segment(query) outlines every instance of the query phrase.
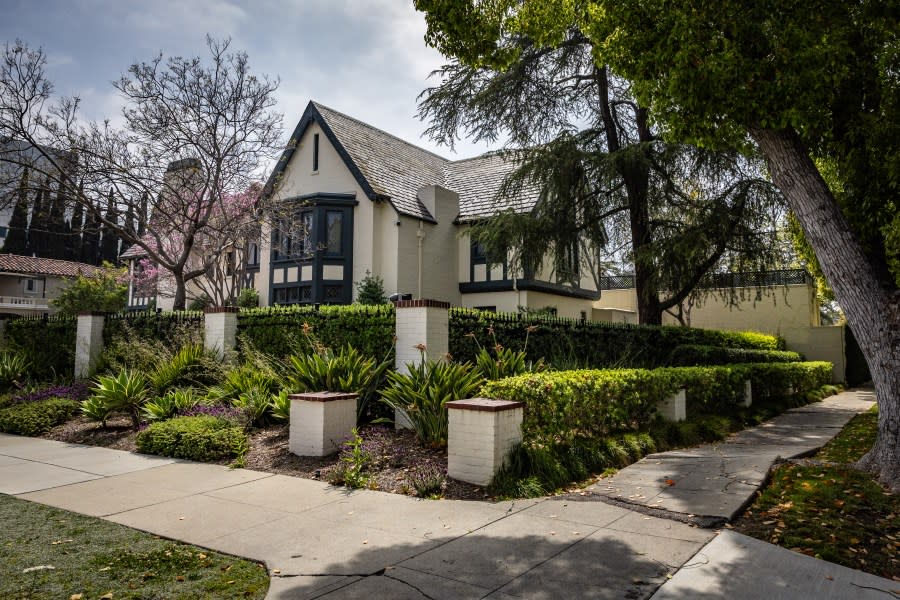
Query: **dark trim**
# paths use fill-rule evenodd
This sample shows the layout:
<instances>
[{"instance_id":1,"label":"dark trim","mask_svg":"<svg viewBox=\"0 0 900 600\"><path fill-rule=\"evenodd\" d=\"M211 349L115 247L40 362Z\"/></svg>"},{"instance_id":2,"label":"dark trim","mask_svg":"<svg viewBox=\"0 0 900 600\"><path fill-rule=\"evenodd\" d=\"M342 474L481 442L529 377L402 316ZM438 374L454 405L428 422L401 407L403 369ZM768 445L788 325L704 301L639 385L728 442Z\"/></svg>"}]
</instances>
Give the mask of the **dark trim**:
<instances>
[{"instance_id":1,"label":"dark trim","mask_svg":"<svg viewBox=\"0 0 900 600\"><path fill-rule=\"evenodd\" d=\"M317 205L321 203L326 203L330 205L341 206L355 206L360 203L356 200L356 195L352 193L335 193L317 192L284 198L281 202L298 202L296 201L306 202L310 205ZM318 202L320 200L323 202Z\"/></svg>"},{"instance_id":2,"label":"dark trim","mask_svg":"<svg viewBox=\"0 0 900 600\"><path fill-rule=\"evenodd\" d=\"M520 279L516 281L518 290L542 292L568 297L583 299L596 300L600 298L601 292L580 288L575 288L555 283L532 279ZM511 291L514 289L512 279L502 281L466 282L459 283L459 289L461 293L477 293Z\"/></svg>"},{"instance_id":3,"label":"dark trim","mask_svg":"<svg viewBox=\"0 0 900 600\"><path fill-rule=\"evenodd\" d=\"M314 134L313 143L313 171L316 172L319 170L319 134Z\"/></svg>"}]
</instances>

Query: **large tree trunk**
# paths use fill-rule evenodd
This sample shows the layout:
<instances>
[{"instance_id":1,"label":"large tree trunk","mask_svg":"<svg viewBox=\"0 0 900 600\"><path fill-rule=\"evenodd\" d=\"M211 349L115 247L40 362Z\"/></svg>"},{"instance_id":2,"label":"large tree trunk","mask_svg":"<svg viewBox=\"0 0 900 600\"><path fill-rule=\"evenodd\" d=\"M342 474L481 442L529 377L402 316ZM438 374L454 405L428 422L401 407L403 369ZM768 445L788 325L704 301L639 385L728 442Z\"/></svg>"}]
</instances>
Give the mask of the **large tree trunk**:
<instances>
[{"instance_id":1,"label":"large tree trunk","mask_svg":"<svg viewBox=\"0 0 900 600\"><path fill-rule=\"evenodd\" d=\"M875 269L865 255L827 185L820 175L798 135L792 130L774 130L757 128L750 130L767 161L774 183L780 188L798 219L819 261L823 272L844 312L870 368L879 406L879 429L874 448L858 462L861 467L878 474L880 481L895 491L900 491L900 297L880 280Z\"/></svg>"},{"instance_id":2,"label":"large tree trunk","mask_svg":"<svg viewBox=\"0 0 900 600\"><path fill-rule=\"evenodd\" d=\"M173 310L185 310L186 304L186 286L183 274L179 273L173 273L176 287L173 306Z\"/></svg>"}]
</instances>

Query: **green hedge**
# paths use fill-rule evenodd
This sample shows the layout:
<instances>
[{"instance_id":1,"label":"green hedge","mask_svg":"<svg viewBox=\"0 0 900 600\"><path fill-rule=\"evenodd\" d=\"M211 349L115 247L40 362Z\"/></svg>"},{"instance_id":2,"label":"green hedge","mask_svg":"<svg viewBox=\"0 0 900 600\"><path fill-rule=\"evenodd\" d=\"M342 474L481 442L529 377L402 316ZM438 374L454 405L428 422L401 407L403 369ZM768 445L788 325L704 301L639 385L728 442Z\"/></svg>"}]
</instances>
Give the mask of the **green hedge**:
<instances>
[{"instance_id":1,"label":"green hedge","mask_svg":"<svg viewBox=\"0 0 900 600\"><path fill-rule=\"evenodd\" d=\"M180 417L151 424L148 428L138 433L136 443L138 450L145 453L199 461L211 461L239 457L245 454L248 448L248 441L246 432L231 420L219 417L203 415L199 416Z\"/></svg>"},{"instance_id":2,"label":"green hedge","mask_svg":"<svg viewBox=\"0 0 900 600\"><path fill-rule=\"evenodd\" d=\"M26 356L30 363L29 374L37 380L49 380L58 377L71 377L74 371L75 344L77 325L76 317L64 317L32 318L12 319L7 325L6 336L8 345L13 351L20 352Z\"/></svg>"},{"instance_id":3,"label":"green hedge","mask_svg":"<svg viewBox=\"0 0 900 600\"><path fill-rule=\"evenodd\" d=\"M669 358L669 364L673 366L707 366L742 363L770 363L799 362L804 359L799 353L791 351L720 347L706 345L684 344L675 347Z\"/></svg>"},{"instance_id":4,"label":"green hedge","mask_svg":"<svg viewBox=\"0 0 900 600\"><path fill-rule=\"evenodd\" d=\"M349 344L365 356L380 359L384 358L392 346L395 332L394 306L390 305L348 305L344 306L296 306L250 309L241 310L238 320L238 333L242 343L250 343L255 349L274 356L283 357L299 351L310 350L310 341L315 340L333 349L339 349Z\"/></svg>"},{"instance_id":5,"label":"green hedge","mask_svg":"<svg viewBox=\"0 0 900 600\"><path fill-rule=\"evenodd\" d=\"M183 340L185 331L191 331L196 339L203 339L204 316L202 311L172 311L170 312L136 312L108 315L105 320L103 333L104 343L108 345L114 339L130 339L135 336L148 339L160 341L167 344L176 344Z\"/></svg>"},{"instance_id":6,"label":"green hedge","mask_svg":"<svg viewBox=\"0 0 900 600\"><path fill-rule=\"evenodd\" d=\"M656 404L682 387L686 388L689 415L727 412L743 398L745 381L752 381L754 401L784 397L790 387L794 394L805 394L830 383L832 366L829 362L804 362L800 363L760 363L705 367L674 367L649 370L638 369L584 370L534 373L486 383L479 392L481 396L526 402L526 406L522 429L524 440L544 444L566 444L577 438L597 438L616 433L641 431L653 420Z\"/></svg>"},{"instance_id":7,"label":"green hedge","mask_svg":"<svg viewBox=\"0 0 900 600\"><path fill-rule=\"evenodd\" d=\"M571 319L536 317L520 314L496 313L456 308L450 310L450 353L457 361L474 361L480 347L492 347L496 343L516 351L526 349L530 360L543 359L556 366L601 368L605 367L652 368L668 364L671 355L677 346L698 345L757 350L784 350L784 339L756 332L737 332L668 326L654 326L582 321Z\"/></svg>"},{"instance_id":8,"label":"green hedge","mask_svg":"<svg viewBox=\"0 0 900 600\"><path fill-rule=\"evenodd\" d=\"M43 401L14 404L5 408L0 409L0 432L31 436L41 435L56 426L66 422L74 416L80 405L77 401L59 398L53 398Z\"/></svg>"}]
</instances>

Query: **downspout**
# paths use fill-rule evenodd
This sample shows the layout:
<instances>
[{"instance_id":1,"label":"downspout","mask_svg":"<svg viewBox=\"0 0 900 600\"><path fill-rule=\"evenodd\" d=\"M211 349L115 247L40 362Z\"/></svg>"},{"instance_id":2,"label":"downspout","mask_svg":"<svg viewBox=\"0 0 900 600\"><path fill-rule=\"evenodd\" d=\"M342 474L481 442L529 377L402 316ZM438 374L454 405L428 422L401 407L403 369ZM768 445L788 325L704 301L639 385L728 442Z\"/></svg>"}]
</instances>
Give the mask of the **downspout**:
<instances>
[{"instance_id":1,"label":"downspout","mask_svg":"<svg viewBox=\"0 0 900 600\"><path fill-rule=\"evenodd\" d=\"M422 291L423 277L422 273L423 267L423 246L425 235L423 220L418 222L418 228L416 233L417 239L417 253L418 269L417 292L417 299L422 299Z\"/></svg>"}]
</instances>

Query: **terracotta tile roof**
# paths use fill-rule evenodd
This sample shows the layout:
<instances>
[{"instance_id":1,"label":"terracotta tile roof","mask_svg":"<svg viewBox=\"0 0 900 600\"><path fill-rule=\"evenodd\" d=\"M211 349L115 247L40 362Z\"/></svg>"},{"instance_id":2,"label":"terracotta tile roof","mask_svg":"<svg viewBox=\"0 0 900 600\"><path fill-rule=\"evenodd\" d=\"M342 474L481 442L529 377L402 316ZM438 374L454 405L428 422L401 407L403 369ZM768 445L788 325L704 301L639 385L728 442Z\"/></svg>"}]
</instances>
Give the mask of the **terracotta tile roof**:
<instances>
[{"instance_id":1,"label":"terracotta tile roof","mask_svg":"<svg viewBox=\"0 0 900 600\"><path fill-rule=\"evenodd\" d=\"M93 276L99 268L95 266L81 263L62 260L32 257L8 254L0 254L0 272L7 272L27 274L47 275L65 277L75 277L79 275Z\"/></svg>"},{"instance_id":2,"label":"terracotta tile roof","mask_svg":"<svg viewBox=\"0 0 900 600\"><path fill-rule=\"evenodd\" d=\"M513 153L490 153L470 159L451 161L347 115L316 102L310 102L292 137L298 140L311 120L320 120L327 135L333 136L341 154L363 189L372 200L380 199L389 200L400 214L433 221L433 217L417 198L417 190L428 185L439 185L460 194L459 220L467 220L482 218L510 208L524 212L531 211L538 200L538 189L523 190L514 198L499 198L498 193L507 175L515 169L516 163ZM271 186L290 161L294 148L289 148L284 153L270 179Z\"/></svg>"}]
</instances>

